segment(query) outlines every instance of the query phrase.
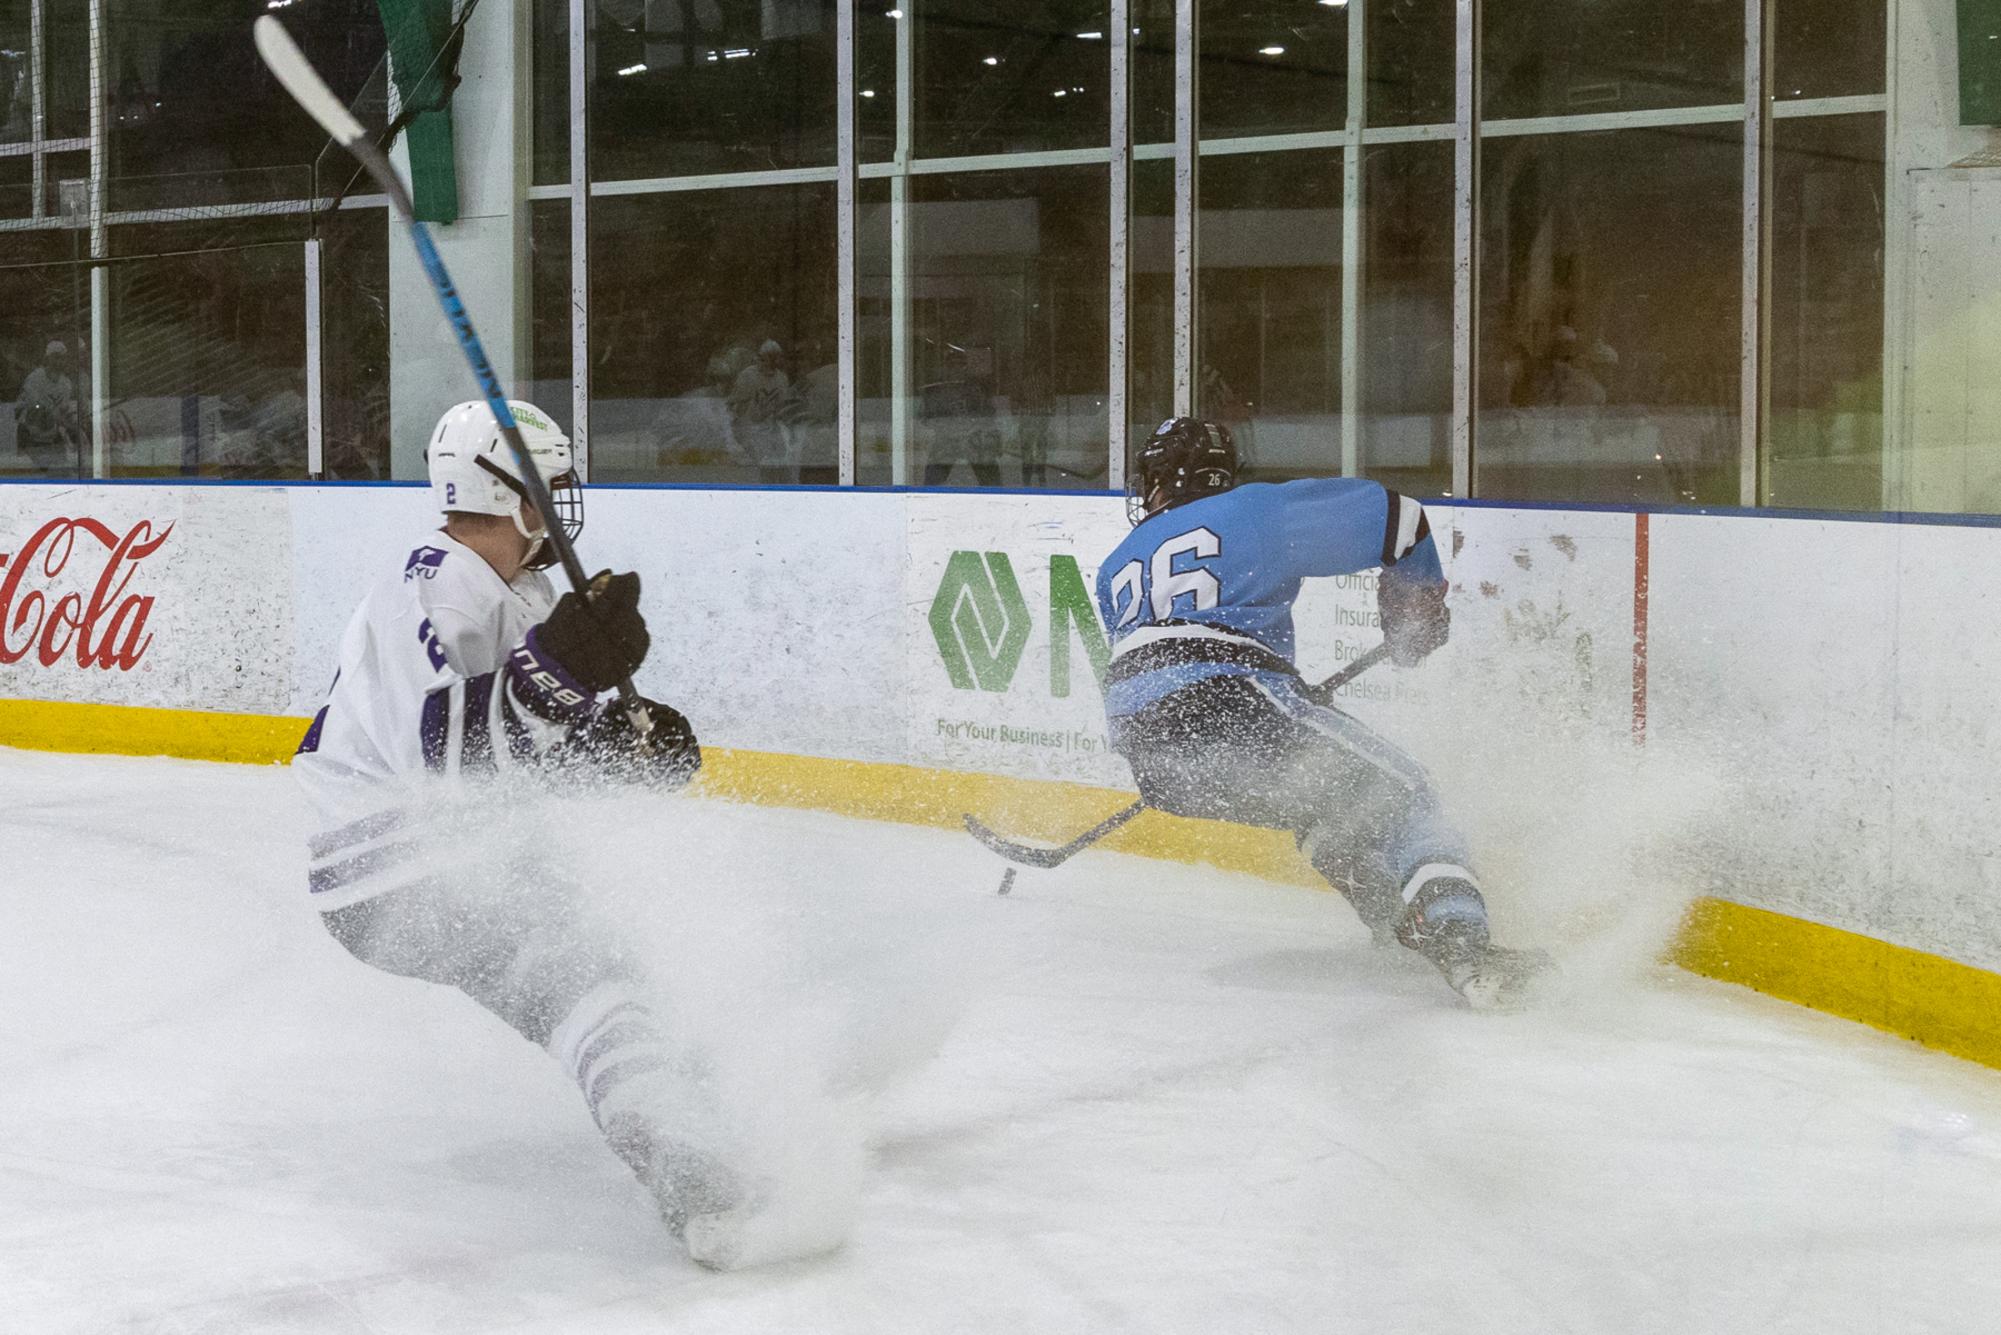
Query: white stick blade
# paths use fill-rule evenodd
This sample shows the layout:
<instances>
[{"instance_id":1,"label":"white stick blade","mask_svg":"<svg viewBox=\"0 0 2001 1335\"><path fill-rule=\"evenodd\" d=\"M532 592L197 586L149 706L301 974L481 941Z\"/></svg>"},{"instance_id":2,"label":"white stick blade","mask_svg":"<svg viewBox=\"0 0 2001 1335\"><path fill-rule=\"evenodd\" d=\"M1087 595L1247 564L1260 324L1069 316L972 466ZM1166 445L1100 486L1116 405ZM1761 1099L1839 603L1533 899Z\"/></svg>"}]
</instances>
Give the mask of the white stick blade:
<instances>
[{"instance_id":1,"label":"white stick blade","mask_svg":"<svg viewBox=\"0 0 2001 1335\"><path fill-rule=\"evenodd\" d=\"M318 74L281 23L274 16L264 15L254 22L254 40L262 58L284 87L333 139L345 148L365 138L364 130Z\"/></svg>"}]
</instances>

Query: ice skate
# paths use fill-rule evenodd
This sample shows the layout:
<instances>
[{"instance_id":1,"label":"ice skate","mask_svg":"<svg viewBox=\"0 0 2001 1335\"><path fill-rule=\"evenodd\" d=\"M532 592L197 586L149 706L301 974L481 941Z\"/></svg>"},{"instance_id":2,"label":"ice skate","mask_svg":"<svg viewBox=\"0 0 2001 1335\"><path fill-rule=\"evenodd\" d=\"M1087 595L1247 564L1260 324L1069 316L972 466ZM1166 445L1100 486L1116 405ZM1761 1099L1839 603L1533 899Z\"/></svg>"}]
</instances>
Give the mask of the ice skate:
<instances>
[{"instance_id":1,"label":"ice skate","mask_svg":"<svg viewBox=\"0 0 2001 1335\"><path fill-rule=\"evenodd\" d=\"M726 1208L693 1212L687 1217L681 1237L691 1259L708 1270L723 1272L817 1256L838 1249L846 1240L848 1229L846 1218L832 1217L812 1201L790 1205L764 1191L750 1191Z\"/></svg>"},{"instance_id":2,"label":"ice skate","mask_svg":"<svg viewBox=\"0 0 2001 1335\"><path fill-rule=\"evenodd\" d=\"M647 1143L638 1156L638 1175L653 1197L664 1223L695 1263L713 1271L727 1271L822 1254L840 1246L848 1235L845 1219L830 1219L810 1202L788 1208L769 1187L735 1171L709 1151L642 1133ZM636 1133L622 1126L620 1132L629 1147Z\"/></svg>"},{"instance_id":3,"label":"ice skate","mask_svg":"<svg viewBox=\"0 0 2001 1335\"><path fill-rule=\"evenodd\" d=\"M1543 950L1505 948L1488 943L1473 952L1451 960L1434 960L1447 981L1475 1010L1517 1010L1532 999L1537 984L1552 966L1551 957Z\"/></svg>"},{"instance_id":4,"label":"ice skate","mask_svg":"<svg viewBox=\"0 0 2001 1335\"><path fill-rule=\"evenodd\" d=\"M1544 951L1498 947L1491 942L1484 904L1470 882L1440 878L1425 887L1396 927L1398 941L1431 961L1454 989L1476 1010L1506 1010L1519 1008L1529 1000L1535 981L1551 967L1551 957Z\"/></svg>"}]
</instances>

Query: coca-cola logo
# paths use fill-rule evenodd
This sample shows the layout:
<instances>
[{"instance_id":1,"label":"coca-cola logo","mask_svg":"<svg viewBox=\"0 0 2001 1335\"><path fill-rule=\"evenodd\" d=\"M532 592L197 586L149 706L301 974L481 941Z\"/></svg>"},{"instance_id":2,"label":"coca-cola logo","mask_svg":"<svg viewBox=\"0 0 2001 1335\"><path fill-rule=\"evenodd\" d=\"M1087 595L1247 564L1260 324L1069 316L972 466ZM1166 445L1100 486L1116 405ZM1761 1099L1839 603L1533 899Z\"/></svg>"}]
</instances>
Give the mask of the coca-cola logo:
<instances>
[{"instance_id":1,"label":"coca-cola logo","mask_svg":"<svg viewBox=\"0 0 2001 1335\"><path fill-rule=\"evenodd\" d=\"M144 629L155 598L128 592L139 563L160 548L174 529L171 523L156 533L150 521L139 521L122 535L90 518L56 518L43 525L12 556L0 553L0 664L13 664L33 654L43 666L53 667L68 654L80 668L129 671L140 661L153 639ZM105 548L102 567L87 598L80 590L90 571L86 563L98 553L86 543L79 556L79 533ZM74 586L57 596L56 583L69 567L74 555L81 569L62 583Z\"/></svg>"}]
</instances>

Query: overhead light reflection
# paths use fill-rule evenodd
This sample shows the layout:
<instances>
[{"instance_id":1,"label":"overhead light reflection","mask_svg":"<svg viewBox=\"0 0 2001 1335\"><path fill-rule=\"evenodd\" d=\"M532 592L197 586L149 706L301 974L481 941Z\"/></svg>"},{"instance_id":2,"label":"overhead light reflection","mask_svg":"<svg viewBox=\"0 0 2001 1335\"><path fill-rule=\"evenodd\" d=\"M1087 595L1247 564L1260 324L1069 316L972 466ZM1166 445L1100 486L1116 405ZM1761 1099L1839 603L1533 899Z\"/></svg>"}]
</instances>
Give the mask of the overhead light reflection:
<instances>
[{"instance_id":1,"label":"overhead light reflection","mask_svg":"<svg viewBox=\"0 0 2001 1335\"><path fill-rule=\"evenodd\" d=\"M647 71L648 66L644 63L634 64L634 65L622 68L617 71L618 76L629 76Z\"/></svg>"},{"instance_id":2,"label":"overhead light reflection","mask_svg":"<svg viewBox=\"0 0 2001 1335\"><path fill-rule=\"evenodd\" d=\"M1259 54L1269 57L1277 57L1285 54L1286 48L1279 45L1269 45L1259 49Z\"/></svg>"}]
</instances>

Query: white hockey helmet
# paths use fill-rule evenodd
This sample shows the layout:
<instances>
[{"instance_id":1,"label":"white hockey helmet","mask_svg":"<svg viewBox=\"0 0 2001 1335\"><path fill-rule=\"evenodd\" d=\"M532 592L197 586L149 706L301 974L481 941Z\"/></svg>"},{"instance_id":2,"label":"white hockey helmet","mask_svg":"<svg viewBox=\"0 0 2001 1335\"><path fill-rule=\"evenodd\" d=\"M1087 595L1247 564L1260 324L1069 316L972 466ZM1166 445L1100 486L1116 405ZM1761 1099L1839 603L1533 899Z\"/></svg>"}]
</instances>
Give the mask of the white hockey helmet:
<instances>
[{"instance_id":1,"label":"white hockey helmet","mask_svg":"<svg viewBox=\"0 0 2001 1335\"><path fill-rule=\"evenodd\" d=\"M440 511L511 516L524 537L538 544L526 565L540 570L554 563L554 551L544 531L531 531L521 522L520 509L528 494L513 456L486 401L460 402L441 415L427 449L427 466L435 504ZM574 541L583 528L582 498L569 439L546 413L529 403L511 400L509 405L532 460L549 491L556 516L566 536Z\"/></svg>"}]
</instances>

